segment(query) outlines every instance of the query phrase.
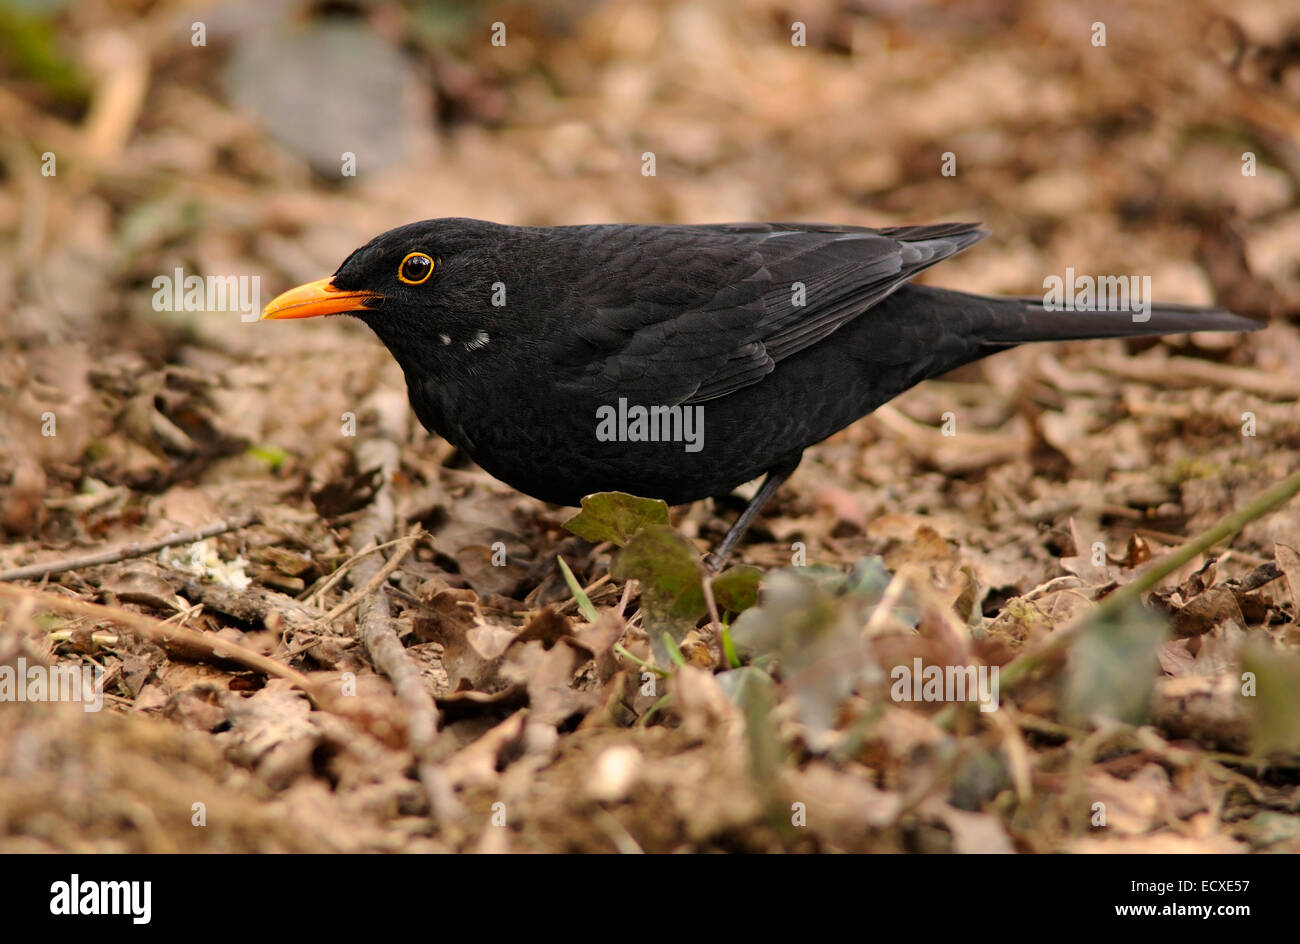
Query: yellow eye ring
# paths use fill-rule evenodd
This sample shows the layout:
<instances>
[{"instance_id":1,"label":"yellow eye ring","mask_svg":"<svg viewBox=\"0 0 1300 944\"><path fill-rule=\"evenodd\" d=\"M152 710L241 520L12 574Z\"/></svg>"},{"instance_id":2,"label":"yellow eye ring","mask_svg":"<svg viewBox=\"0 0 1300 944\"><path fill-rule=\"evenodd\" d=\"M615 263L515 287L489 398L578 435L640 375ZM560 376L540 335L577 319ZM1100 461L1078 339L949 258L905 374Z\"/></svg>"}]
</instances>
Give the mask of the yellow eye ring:
<instances>
[{"instance_id":1,"label":"yellow eye ring","mask_svg":"<svg viewBox=\"0 0 1300 944\"><path fill-rule=\"evenodd\" d=\"M412 285L418 285L426 282L434 270L435 264L431 256L423 252L415 251L405 256L398 268L398 279L404 283Z\"/></svg>"}]
</instances>

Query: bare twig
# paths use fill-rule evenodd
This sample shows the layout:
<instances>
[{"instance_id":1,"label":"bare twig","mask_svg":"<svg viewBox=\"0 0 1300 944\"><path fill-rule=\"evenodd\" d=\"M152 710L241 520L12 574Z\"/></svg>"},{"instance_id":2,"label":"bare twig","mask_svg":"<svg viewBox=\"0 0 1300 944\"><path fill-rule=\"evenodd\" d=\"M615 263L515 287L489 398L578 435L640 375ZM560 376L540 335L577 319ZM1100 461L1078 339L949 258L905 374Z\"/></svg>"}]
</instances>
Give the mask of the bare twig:
<instances>
[{"instance_id":1,"label":"bare twig","mask_svg":"<svg viewBox=\"0 0 1300 944\"><path fill-rule=\"evenodd\" d=\"M181 595L192 602L204 605L210 611L223 614L245 624L274 628L277 624L294 631L303 631L317 623L322 615L317 609L288 596L254 584L240 590L221 584L190 577L181 587Z\"/></svg>"},{"instance_id":2,"label":"bare twig","mask_svg":"<svg viewBox=\"0 0 1300 944\"><path fill-rule=\"evenodd\" d=\"M373 572L372 576L360 587L356 589L342 602L319 619L314 625L305 627L303 631L310 632L315 631L344 615L377 590L401 564L415 542L424 531L417 523L405 537L386 543L390 545L398 545L398 548L384 564Z\"/></svg>"},{"instance_id":3,"label":"bare twig","mask_svg":"<svg viewBox=\"0 0 1300 944\"><path fill-rule=\"evenodd\" d=\"M174 533L154 541L130 544L116 549L62 560L30 565L0 572L0 582L39 579L43 577L92 566L113 563L144 556L172 546L192 543L249 526L257 520L257 514L250 513L207 525L203 527Z\"/></svg>"},{"instance_id":4,"label":"bare twig","mask_svg":"<svg viewBox=\"0 0 1300 944\"><path fill-rule=\"evenodd\" d=\"M435 749L439 719L436 703L424 684L419 668L402 645L393 626L383 571L384 567L373 554L356 562L349 579L353 586L362 590L373 585L373 592L361 595L358 604L358 635L376 669L389 678L407 715L408 737L418 776L423 786L432 816L445 825L461 817L462 811L451 786L437 762ZM406 399L399 394L378 395L373 402L379 419L375 436L357 444L357 461L360 468L380 468L380 483L371 504L353 529L350 543L355 553L389 539L397 528L397 514L391 487L392 476L400 469L400 447L408 417ZM399 561L405 551L399 551L393 557Z\"/></svg>"},{"instance_id":5,"label":"bare twig","mask_svg":"<svg viewBox=\"0 0 1300 944\"><path fill-rule=\"evenodd\" d=\"M718 610L713 592L712 575L706 572L702 579L702 588L713 634L718 647L718 664L725 668L729 667Z\"/></svg>"},{"instance_id":6,"label":"bare twig","mask_svg":"<svg viewBox=\"0 0 1300 944\"><path fill-rule=\"evenodd\" d=\"M305 601L314 596L317 598L315 605L319 607L324 595L345 577L347 573L356 562L364 557L393 546L405 540L404 536L387 542L369 547L352 556L329 575L322 578L310 587L300 593L296 598L300 601Z\"/></svg>"},{"instance_id":7,"label":"bare twig","mask_svg":"<svg viewBox=\"0 0 1300 944\"><path fill-rule=\"evenodd\" d=\"M170 651L183 650L188 654L196 652L211 659L234 662L267 675L287 679L323 707L333 703L333 694L320 688L307 676L290 667L258 653L206 634L180 626L166 624L150 617L113 606L99 604L46 591L0 584L0 597L20 601L34 601L39 608L100 620L110 621L131 630Z\"/></svg>"},{"instance_id":8,"label":"bare twig","mask_svg":"<svg viewBox=\"0 0 1300 944\"><path fill-rule=\"evenodd\" d=\"M636 580L628 580L624 587L621 598L616 610L616 613L619 618L623 618L628 604L632 595L633 590Z\"/></svg>"}]
</instances>

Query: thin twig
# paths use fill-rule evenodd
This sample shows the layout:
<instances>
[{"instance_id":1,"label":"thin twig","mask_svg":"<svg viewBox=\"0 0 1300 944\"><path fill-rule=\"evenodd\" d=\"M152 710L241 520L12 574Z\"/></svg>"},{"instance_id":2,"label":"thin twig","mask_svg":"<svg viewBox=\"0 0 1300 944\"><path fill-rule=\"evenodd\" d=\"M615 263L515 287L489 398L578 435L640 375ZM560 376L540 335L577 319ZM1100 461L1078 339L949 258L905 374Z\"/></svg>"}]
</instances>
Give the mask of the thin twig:
<instances>
[{"instance_id":1,"label":"thin twig","mask_svg":"<svg viewBox=\"0 0 1300 944\"><path fill-rule=\"evenodd\" d=\"M319 637L309 642L305 643L283 653L281 657L287 662L289 662L298 655L311 649L325 641Z\"/></svg>"},{"instance_id":2,"label":"thin twig","mask_svg":"<svg viewBox=\"0 0 1300 944\"><path fill-rule=\"evenodd\" d=\"M372 594L360 596L357 623L358 636L377 671L389 678L407 718L407 735L417 774L430 807L430 815L446 829L463 815L463 809L437 760L438 709L417 665L398 638L391 615L382 567L373 557L365 557L355 565L349 579L354 585L375 586ZM400 468L400 446L408 419L406 398L398 394L379 394L372 398L378 426L373 437L357 443L357 461L359 468L378 468L380 484L365 512L353 529L350 542L354 553L389 539L396 529L398 518L390 481ZM404 551L393 556L400 560Z\"/></svg>"},{"instance_id":3,"label":"thin twig","mask_svg":"<svg viewBox=\"0 0 1300 944\"><path fill-rule=\"evenodd\" d=\"M625 586L616 611L617 616L621 619L624 615L632 594L635 580L628 580Z\"/></svg>"},{"instance_id":4,"label":"thin twig","mask_svg":"<svg viewBox=\"0 0 1300 944\"><path fill-rule=\"evenodd\" d=\"M612 578L610 574L606 573L582 589L589 599L592 592L610 582ZM578 606L578 600L576 596L571 596L570 599L565 601L557 607L559 612L564 612L570 608Z\"/></svg>"},{"instance_id":5,"label":"thin twig","mask_svg":"<svg viewBox=\"0 0 1300 944\"><path fill-rule=\"evenodd\" d=\"M729 668L728 660L723 639L723 633L712 585L712 575L706 572L703 576L701 583L711 627L718 647L718 664Z\"/></svg>"},{"instance_id":6,"label":"thin twig","mask_svg":"<svg viewBox=\"0 0 1300 944\"><path fill-rule=\"evenodd\" d=\"M417 523L406 536L387 543L383 546L394 545L401 545L382 566L378 568L363 586L351 592L346 599L314 623L299 631L306 632L313 632L344 615L359 604L363 599L372 594L398 569L413 545L423 532L421 526Z\"/></svg>"},{"instance_id":7,"label":"thin twig","mask_svg":"<svg viewBox=\"0 0 1300 944\"><path fill-rule=\"evenodd\" d=\"M337 568L334 572L318 581L299 594L296 598L300 601L304 601L313 596L318 597L315 605L319 607L324 594L334 587L347 573L356 562L369 555L393 546L405 540L404 536L380 544L371 546L355 554ZM317 588L316 583L320 583L324 582Z\"/></svg>"},{"instance_id":8,"label":"thin twig","mask_svg":"<svg viewBox=\"0 0 1300 944\"><path fill-rule=\"evenodd\" d=\"M332 694L322 689L304 674L258 653L206 634L180 626L166 624L150 617L113 606L99 604L51 592L0 584L0 597L20 601L34 601L38 607L59 612L112 622L129 629L170 651L181 647L198 651L212 659L234 662L267 675L287 679L323 707L333 702Z\"/></svg>"},{"instance_id":9,"label":"thin twig","mask_svg":"<svg viewBox=\"0 0 1300 944\"><path fill-rule=\"evenodd\" d=\"M256 513L250 513L207 525L203 527L175 533L150 542L134 543L115 549L63 560L30 565L0 572L0 582L36 579L86 567L118 562L147 555L172 546L196 542L228 532L246 527L258 520Z\"/></svg>"}]
</instances>

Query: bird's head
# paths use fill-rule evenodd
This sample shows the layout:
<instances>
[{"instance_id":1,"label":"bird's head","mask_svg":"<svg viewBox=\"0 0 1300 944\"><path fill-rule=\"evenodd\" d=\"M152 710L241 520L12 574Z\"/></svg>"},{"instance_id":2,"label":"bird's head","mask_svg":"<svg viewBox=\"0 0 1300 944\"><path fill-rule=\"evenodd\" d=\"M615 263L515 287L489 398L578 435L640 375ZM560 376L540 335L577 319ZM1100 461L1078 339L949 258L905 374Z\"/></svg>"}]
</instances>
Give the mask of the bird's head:
<instances>
[{"instance_id":1,"label":"bird's head","mask_svg":"<svg viewBox=\"0 0 1300 944\"><path fill-rule=\"evenodd\" d=\"M332 276L303 284L276 297L263 309L262 320L292 319L347 313L365 321L401 362L440 347L482 346L486 319L492 318L491 286L498 275L505 226L468 219L436 219L413 223L387 231L353 252Z\"/></svg>"}]
</instances>

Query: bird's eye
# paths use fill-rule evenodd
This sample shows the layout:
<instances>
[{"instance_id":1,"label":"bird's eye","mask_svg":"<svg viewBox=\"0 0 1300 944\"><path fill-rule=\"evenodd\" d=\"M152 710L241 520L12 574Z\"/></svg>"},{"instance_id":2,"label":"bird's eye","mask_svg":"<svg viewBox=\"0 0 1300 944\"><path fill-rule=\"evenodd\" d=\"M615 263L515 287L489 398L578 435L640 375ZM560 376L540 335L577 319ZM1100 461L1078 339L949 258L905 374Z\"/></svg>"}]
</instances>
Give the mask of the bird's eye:
<instances>
[{"instance_id":1,"label":"bird's eye","mask_svg":"<svg viewBox=\"0 0 1300 944\"><path fill-rule=\"evenodd\" d=\"M434 268L434 260L427 254L419 251L410 253L404 258L399 266L398 274L401 281L408 284L415 285L421 284L429 278Z\"/></svg>"}]
</instances>

